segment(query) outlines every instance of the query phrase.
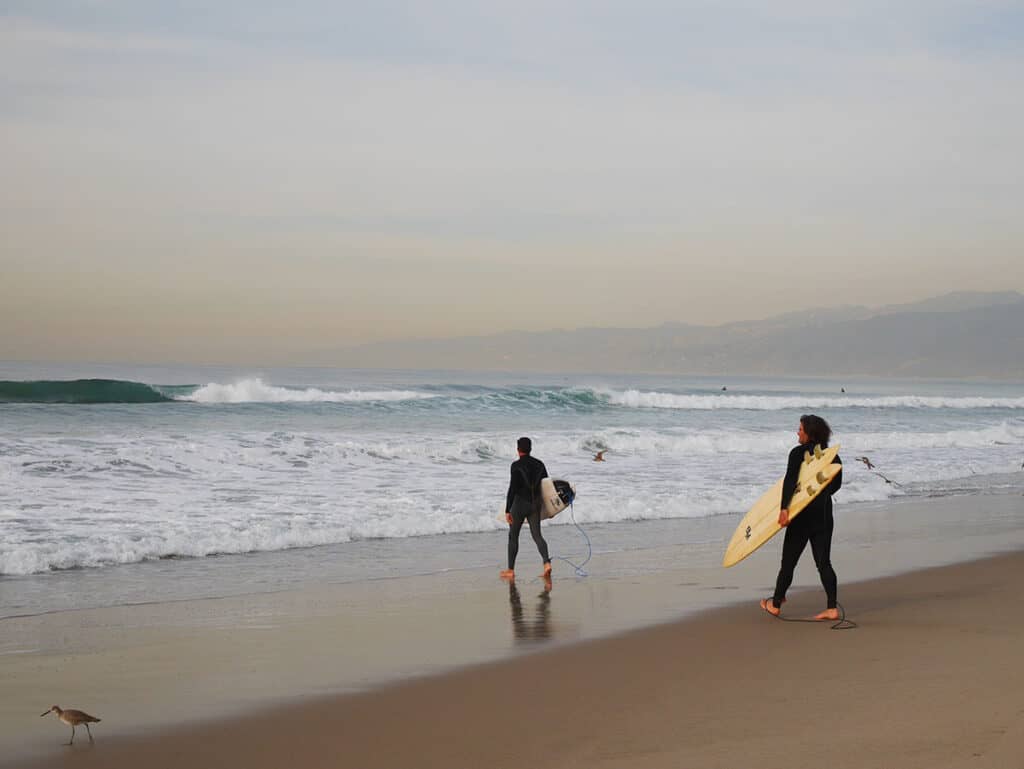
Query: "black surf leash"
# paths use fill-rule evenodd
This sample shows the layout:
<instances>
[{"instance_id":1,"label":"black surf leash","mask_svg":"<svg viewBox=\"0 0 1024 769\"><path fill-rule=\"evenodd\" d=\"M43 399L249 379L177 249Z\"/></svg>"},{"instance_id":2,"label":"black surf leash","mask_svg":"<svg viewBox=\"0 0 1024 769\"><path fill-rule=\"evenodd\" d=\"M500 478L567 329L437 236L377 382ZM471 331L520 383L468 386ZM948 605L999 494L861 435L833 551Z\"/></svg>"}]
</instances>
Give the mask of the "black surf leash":
<instances>
[{"instance_id":1,"label":"black surf leash","mask_svg":"<svg viewBox=\"0 0 1024 769\"><path fill-rule=\"evenodd\" d=\"M858 624L853 621L846 618L845 610L841 603L837 602L837 607L840 612L840 618L829 628L832 630L844 630L857 628ZM810 623L819 624L822 620L803 618L793 618L785 617L780 614L773 614L764 610L776 619L786 622ZM766 602L772 602L773 598L766 598Z\"/></svg>"}]
</instances>

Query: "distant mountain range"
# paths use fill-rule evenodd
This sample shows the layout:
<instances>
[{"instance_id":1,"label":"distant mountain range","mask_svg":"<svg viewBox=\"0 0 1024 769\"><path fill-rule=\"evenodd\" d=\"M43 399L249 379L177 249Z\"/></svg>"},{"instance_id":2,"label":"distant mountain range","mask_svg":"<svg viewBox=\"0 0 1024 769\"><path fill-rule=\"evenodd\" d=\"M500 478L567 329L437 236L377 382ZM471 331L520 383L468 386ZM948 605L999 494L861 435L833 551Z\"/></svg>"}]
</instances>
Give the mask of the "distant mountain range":
<instances>
[{"instance_id":1,"label":"distant mountain range","mask_svg":"<svg viewBox=\"0 0 1024 769\"><path fill-rule=\"evenodd\" d=\"M1024 378L1024 295L1016 292L957 292L911 304L874 308L847 306L790 313L761 320L706 326L669 323L649 329L585 328L570 331L508 332L488 336L384 342L344 349L331 356L338 365L361 367L588 372L635 372L691 374L951 377Z\"/></svg>"}]
</instances>

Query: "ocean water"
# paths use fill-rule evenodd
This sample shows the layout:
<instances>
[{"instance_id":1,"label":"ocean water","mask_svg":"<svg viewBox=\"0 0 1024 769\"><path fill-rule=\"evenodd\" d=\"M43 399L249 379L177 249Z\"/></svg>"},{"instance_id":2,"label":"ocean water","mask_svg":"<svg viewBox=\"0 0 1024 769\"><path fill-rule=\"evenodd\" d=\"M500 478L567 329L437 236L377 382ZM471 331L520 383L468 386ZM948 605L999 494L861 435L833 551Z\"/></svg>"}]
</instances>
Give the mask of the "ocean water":
<instances>
[{"instance_id":1,"label":"ocean water","mask_svg":"<svg viewBox=\"0 0 1024 769\"><path fill-rule=\"evenodd\" d=\"M743 512L782 471L801 413L816 412L831 422L847 469L839 502L880 502L890 498L1024 490L1024 386L1018 383L782 379L379 371L301 368L249 370L221 368L14 364L0 364L0 575L25 577L74 570L96 573L133 564L160 563L161 573L187 575L194 560L236 554L273 554L279 566L300 549L293 562L316 562L319 553L358 558L392 545L423 568L445 568L415 545L427 536L435 553L469 536L493 534L497 543L506 528L500 515L517 436L528 435L552 475L574 481L579 495L572 515L585 529L634 522L686 519L682 532L707 533L702 521ZM571 529L571 518L563 514L548 530ZM346 543L365 543L362 549L337 550ZM643 535L620 539L643 547ZM875 471L855 460L869 456ZM602 449L607 462L591 460ZM614 536L601 543L614 549Z\"/></svg>"}]
</instances>

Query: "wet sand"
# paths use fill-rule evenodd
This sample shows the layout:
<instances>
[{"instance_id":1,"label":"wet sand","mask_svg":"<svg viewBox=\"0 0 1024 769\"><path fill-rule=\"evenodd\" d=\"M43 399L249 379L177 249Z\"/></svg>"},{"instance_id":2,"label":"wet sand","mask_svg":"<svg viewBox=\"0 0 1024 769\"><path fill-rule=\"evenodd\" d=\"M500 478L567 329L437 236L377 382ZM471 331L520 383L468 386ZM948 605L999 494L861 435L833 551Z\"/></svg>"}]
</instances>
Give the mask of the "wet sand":
<instances>
[{"instance_id":1,"label":"wet sand","mask_svg":"<svg viewBox=\"0 0 1024 769\"><path fill-rule=\"evenodd\" d=\"M311 697L251 713L124 735L113 718L96 725L94 746L80 733L73 748L58 746L70 730L50 722L54 747L46 757L17 763L22 767L275 767L444 767L633 767L647 769L675 767L852 767L1020 769L1024 764L1024 667L1019 664L1024 618L1019 610L1024 551L843 586L841 599L859 628L834 632L827 623L781 623L749 604L707 610L687 619L608 638L550 647L525 644L517 657L395 683L363 693ZM528 581L521 590L523 627L543 628L543 604ZM821 607L821 591L810 589L793 594L785 609L790 617L808 616ZM294 635L289 653L301 656L311 639ZM124 675L138 675L129 658Z\"/></svg>"}]
</instances>

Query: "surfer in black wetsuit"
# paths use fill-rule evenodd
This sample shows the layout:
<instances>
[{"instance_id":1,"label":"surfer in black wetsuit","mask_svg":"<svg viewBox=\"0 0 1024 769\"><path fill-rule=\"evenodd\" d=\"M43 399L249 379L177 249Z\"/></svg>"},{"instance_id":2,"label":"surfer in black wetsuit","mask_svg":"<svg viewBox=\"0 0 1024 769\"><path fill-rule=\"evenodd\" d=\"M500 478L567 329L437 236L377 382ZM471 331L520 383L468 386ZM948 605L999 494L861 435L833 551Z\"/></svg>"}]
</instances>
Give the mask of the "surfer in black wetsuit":
<instances>
[{"instance_id":1,"label":"surfer in black wetsuit","mask_svg":"<svg viewBox=\"0 0 1024 769\"><path fill-rule=\"evenodd\" d=\"M786 473L783 481L779 519L780 526L786 527L781 564L773 597L761 601L762 608L778 617L788 589L792 582L796 565L806 545L810 542L814 559L827 597L827 609L814 617L820 620L839 620L837 605L837 578L830 559L833 519L832 495L842 486L842 470L829 485L790 523L788 506L796 488L805 451L813 451L815 445L826 448L831 435L831 429L825 420L815 415L802 415L797 435L799 443L789 454ZM842 465L841 458L837 455L833 462Z\"/></svg>"},{"instance_id":2,"label":"surfer in black wetsuit","mask_svg":"<svg viewBox=\"0 0 1024 769\"><path fill-rule=\"evenodd\" d=\"M541 502L540 493L540 481L549 475L543 462L531 456L532 443L529 437L520 437L517 442L518 460L511 464L511 478L506 500L506 519L510 526L508 546L508 568L499 574L503 579L514 580L514 567L518 552L520 532L524 521L528 521L531 534L544 563L543 575L548 578L551 573L551 561L546 543L541 534L540 517Z\"/></svg>"}]
</instances>

